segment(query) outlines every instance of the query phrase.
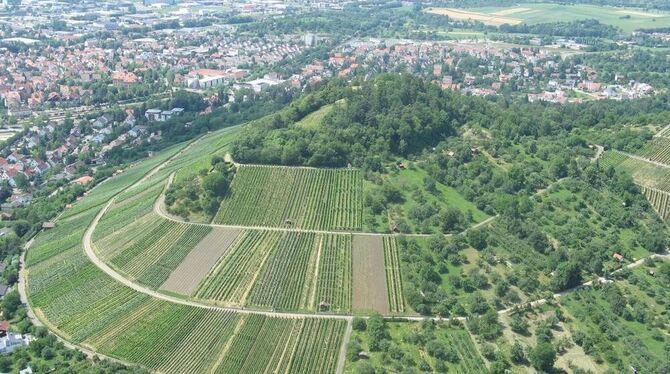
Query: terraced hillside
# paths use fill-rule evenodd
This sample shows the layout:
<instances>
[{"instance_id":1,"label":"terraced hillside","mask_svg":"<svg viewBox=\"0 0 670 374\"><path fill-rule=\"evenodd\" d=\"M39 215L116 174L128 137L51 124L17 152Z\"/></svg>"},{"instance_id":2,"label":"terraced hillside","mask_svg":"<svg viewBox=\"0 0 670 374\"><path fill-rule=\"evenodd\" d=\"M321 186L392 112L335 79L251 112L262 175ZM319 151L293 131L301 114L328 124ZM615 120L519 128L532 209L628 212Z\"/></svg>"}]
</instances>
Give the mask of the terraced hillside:
<instances>
[{"instance_id":1,"label":"terraced hillside","mask_svg":"<svg viewBox=\"0 0 670 374\"><path fill-rule=\"evenodd\" d=\"M666 168L640 159L633 158L621 153L611 152L606 152L603 158L602 163L603 167L613 167L618 170L621 170L630 174L638 185L639 185L651 204L663 220L667 220L670 216L670 212L668 195L670 195L670 166Z\"/></svg>"},{"instance_id":2,"label":"terraced hillside","mask_svg":"<svg viewBox=\"0 0 670 374\"><path fill-rule=\"evenodd\" d=\"M248 369L254 372L286 372L297 373L334 372L347 322L343 319L325 319L294 316L287 317L256 315L167 301L138 291L115 280L92 263L83 251L82 242L85 231L108 200L116 195L117 199L101 222L101 229L94 235L100 250L128 274L137 270L137 280L141 281L143 272L164 263L169 267L179 262L164 261L169 253L185 253L178 248L192 247L178 240L192 236L187 230L198 230L195 226L186 225L185 231L156 219L151 231L132 219L146 220L150 217L153 198L175 166L168 163L161 169L149 172L179 150L174 149L138 165L100 185L58 220L54 229L39 236L27 254L27 293L31 307L38 318L52 330L66 340L114 358L164 373L243 372ZM139 231L146 233L146 237L163 237L157 233L166 233L170 240L145 240L145 245L139 245ZM134 247L144 247L138 253L148 253L152 255L131 255ZM144 177L148 176L132 189L121 192ZM125 236L134 245L119 244ZM156 285L155 274L146 276ZM117 230L126 230L123 235L113 234ZM170 225L168 230L159 229L162 225ZM121 263L118 258L130 258ZM164 243L169 249L160 247Z\"/></svg>"}]
</instances>

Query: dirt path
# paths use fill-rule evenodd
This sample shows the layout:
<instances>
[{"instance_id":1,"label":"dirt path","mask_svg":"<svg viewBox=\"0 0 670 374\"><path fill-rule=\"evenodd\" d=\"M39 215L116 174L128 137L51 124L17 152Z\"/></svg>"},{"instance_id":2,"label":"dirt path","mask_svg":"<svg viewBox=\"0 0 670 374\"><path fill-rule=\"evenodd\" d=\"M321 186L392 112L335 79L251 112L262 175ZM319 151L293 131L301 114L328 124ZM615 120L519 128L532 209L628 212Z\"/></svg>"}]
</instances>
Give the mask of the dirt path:
<instances>
[{"instance_id":1,"label":"dirt path","mask_svg":"<svg viewBox=\"0 0 670 374\"><path fill-rule=\"evenodd\" d=\"M288 228L265 226L254 226L236 225L193 222L187 221L182 218L170 214L166 211L164 202L165 197L163 193L158 199L154 205L154 212L161 217L168 220L184 224L200 226L207 226L217 228L231 229L250 230L275 231L282 232L296 232L320 234L333 235L354 235L377 236L394 236L417 237L430 237L435 234L421 234L381 233L350 231L320 230L293 228ZM491 222L500 216L496 215L491 217L468 228L459 234L465 233L469 230L483 226ZM453 236L453 234L443 234L447 237Z\"/></svg>"},{"instance_id":2,"label":"dirt path","mask_svg":"<svg viewBox=\"0 0 670 374\"><path fill-rule=\"evenodd\" d=\"M670 169L670 165L666 164L656 161L640 156L613 149L612 152L626 156L633 159L651 164L652 164L659 167L664 168Z\"/></svg>"},{"instance_id":3,"label":"dirt path","mask_svg":"<svg viewBox=\"0 0 670 374\"><path fill-rule=\"evenodd\" d=\"M25 266L25 258L27 250L31 247L34 241L34 237L25 244L24 249L20 257L20 265L18 285L18 290L21 302L26 306L27 316L31 323L35 326L46 326L35 314L30 306L27 291L27 283L28 271ZM81 351L83 353L90 359L96 358L102 358L131 367L140 365L121 360L99 353L70 342L51 330L49 330L56 338L60 342L68 349Z\"/></svg>"},{"instance_id":4,"label":"dirt path","mask_svg":"<svg viewBox=\"0 0 670 374\"><path fill-rule=\"evenodd\" d=\"M352 334L353 326L353 318L347 321L347 324L344 337L343 338L342 343L338 357L336 369L336 374L342 374L344 371L346 360L346 353L348 344Z\"/></svg>"},{"instance_id":5,"label":"dirt path","mask_svg":"<svg viewBox=\"0 0 670 374\"><path fill-rule=\"evenodd\" d=\"M604 152L604 147L600 145L595 145L595 146L597 149L596 155L592 158L591 159L591 163L595 162L600 159L602 155Z\"/></svg>"}]
</instances>

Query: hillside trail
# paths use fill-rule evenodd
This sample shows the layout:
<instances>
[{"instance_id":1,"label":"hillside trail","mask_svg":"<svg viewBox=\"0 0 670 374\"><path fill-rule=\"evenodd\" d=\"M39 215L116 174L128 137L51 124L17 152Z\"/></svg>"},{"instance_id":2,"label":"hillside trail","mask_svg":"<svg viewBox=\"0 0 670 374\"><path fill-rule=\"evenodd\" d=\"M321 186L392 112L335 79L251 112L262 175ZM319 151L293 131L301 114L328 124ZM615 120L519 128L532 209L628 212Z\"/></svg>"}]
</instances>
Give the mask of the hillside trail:
<instances>
[{"instance_id":1,"label":"hillside trail","mask_svg":"<svg viewBox=\"0 0 670 374\"><path fill-rule=\"evenodd\" d=\"M630 158L657 166L663 168L670 169L670 165L659 162L642 156L636 155L621 151L612 149L611 151L615 153L623 155Z\"/></svg>"},{"instance_id":2,"label":"hillside trail","mask_svg":"<svg viewBox=\"0 0 670 374\"><path fill-rule=\"evenodd\" d=\"M346 342L351 334L351 327L354 316L341 314L325 314L321 313L272 311L250 308L225 307L201 303L164 294L148 288L126 278L110 267L98 257L94 250L92 239L93 233L102 218L114 202L118 195L135 187L151 178L171 162L183 154L201 139L196 139L174 155L153 169L143 177L131 185L123 189L113 196L97 214L86 230L82 240L85 254L92 263L102 271L116 281L140 293L168 302L192 307L246 314L254 314L279 318L318 318L343 320L347 322L347 327L343 343L340 350L337 366L337 373L343 373L346 351ZM385 235L389 234L316 230L307 230L287 228L223 225L187 222L180 220L164 212L164 193L159 198L154 205L154 211L160 216L166 219L187 224L229 228L287 231L310 232L329 234L348 234ZM21 273L19 285L19 290L22 299L28 307L29 315L38 324L42 324L35 316L28 303L25 278L27 271L24 264L25 250L21 260ZM427 320L442 321L456 320L463 321L466 317L455 317L447 318L428 316L384 316L384 318L411 321L423 321ZM499 315L513 312L518 308L526 305L537 306L546 303L551 299L543 298L498 311ZM591 280L569 290L554 294L553 299L559 298L568 293L592 285ZM59 337L67 346L81 350L86 354L97 355L107 358L106 356L68 342ZM480 227L493 221L500 216L493 216L468 229ZM646 257L626 266L626 268L632 268L643 264ZM656 257L664 259L670 259L670 254L656 254L647 257ZM169 176L165 189L173 182L175 173ZM428 234L414 234L411 236L431 236ZM116 359L108 358L121 363L133 365Z\"/></svg>"}]
</instances>

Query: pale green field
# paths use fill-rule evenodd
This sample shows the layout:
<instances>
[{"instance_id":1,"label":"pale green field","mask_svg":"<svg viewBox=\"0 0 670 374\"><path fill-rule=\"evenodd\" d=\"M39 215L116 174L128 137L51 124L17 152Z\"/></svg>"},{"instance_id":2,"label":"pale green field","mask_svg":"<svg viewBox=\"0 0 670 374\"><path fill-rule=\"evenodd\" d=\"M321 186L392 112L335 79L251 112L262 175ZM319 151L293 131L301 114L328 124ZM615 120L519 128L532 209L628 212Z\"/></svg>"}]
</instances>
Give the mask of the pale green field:
<instances>
[{"instance_id":1,"label":"pale green field","mask_svg":"<svg viewBox=\"0 0 670 374\"><path fill-rule=\"evenodd\" d=\"M466 9L470 12L484 14L494 14L503 17L517 19L528 24L534 24L563 21L567 22L582 19L596 19L602 23L608 24L619 27L625 32L631 32L640 28L647 28L670 27L670 13L651 10L584 5L535 4L522 4L515 7L485 7ZM630 18L620 18L625 16L630 16Z\"/></svg>"}]
</instances>

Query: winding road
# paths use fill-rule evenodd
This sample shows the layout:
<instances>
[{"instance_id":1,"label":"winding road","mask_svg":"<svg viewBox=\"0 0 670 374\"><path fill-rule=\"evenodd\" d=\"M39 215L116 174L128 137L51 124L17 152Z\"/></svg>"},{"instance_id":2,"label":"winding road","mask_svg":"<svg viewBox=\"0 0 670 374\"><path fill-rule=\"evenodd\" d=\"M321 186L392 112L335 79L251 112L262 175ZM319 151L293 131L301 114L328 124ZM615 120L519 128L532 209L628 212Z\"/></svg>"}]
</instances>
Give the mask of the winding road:
<instances>
[{"instance_id":1,"label":"winding road","mask_svg":"<svg viewBox=\"0 0 670 374\"><path fill-rule=\"evenodd\" d=\"M337 373L343 373L346 359L346 347L351 336L353 315L337 314L286 312L282 312L248 308L223 307L180 298L155 291L126 278L100 259L95 252L92 237L95 230L101 219L109 209L118 195L139 185L152 177L172 161L183 154L200 139L196 139L174 155L153 169L141 179L120 191L106 203L87 228L82 240L84 251L89 260L105 273L116 281L136 291L167 302L205 309L226 311L244 314L254 314L280 318L318 318L343 320L347 322L346 332L339 353L337 365ZM293 231L328 234L347 234L386 235L390 234L318 230L308 230L292 228L258 227L210 224L189 222L184 221L167 213L164 207L164 193L159 197L154 205L154 211L160 216L165 219L186 224L253 230ZM26 270L23 265L25 250L21 260L21 274L19 284L19 290L22 300L28 305L29 315L36 324L41 324L30 309L26 289ZM395 316L384 316L390 319L413 321L436 320L434 321L464 320L464 317L447 318L424 316ZM553 298L544 298L520 304L513 307L498 311L499 314L506 314L526 305L537 306L546 303ZM89 355L98 355L102 357L109 357L70 343L59 337L68 347L80 349ZM554 300L568 293L584 287L590 286L592 282L588 281L576 287L553 295ZM494 221L499 216L493 216L475 225L468 229L480 227ZM644 258L625 266L630 268L644 264ZM648 256L666 259L670 259L670 254ZM169 177L165 189L171 184L174 178L174 172ZM428 234L410 234L406 236L431 236ZM602 154L600 147L594 161ZM109 358L119 362L125 362Z\"/></svg>"}]
</instances>

